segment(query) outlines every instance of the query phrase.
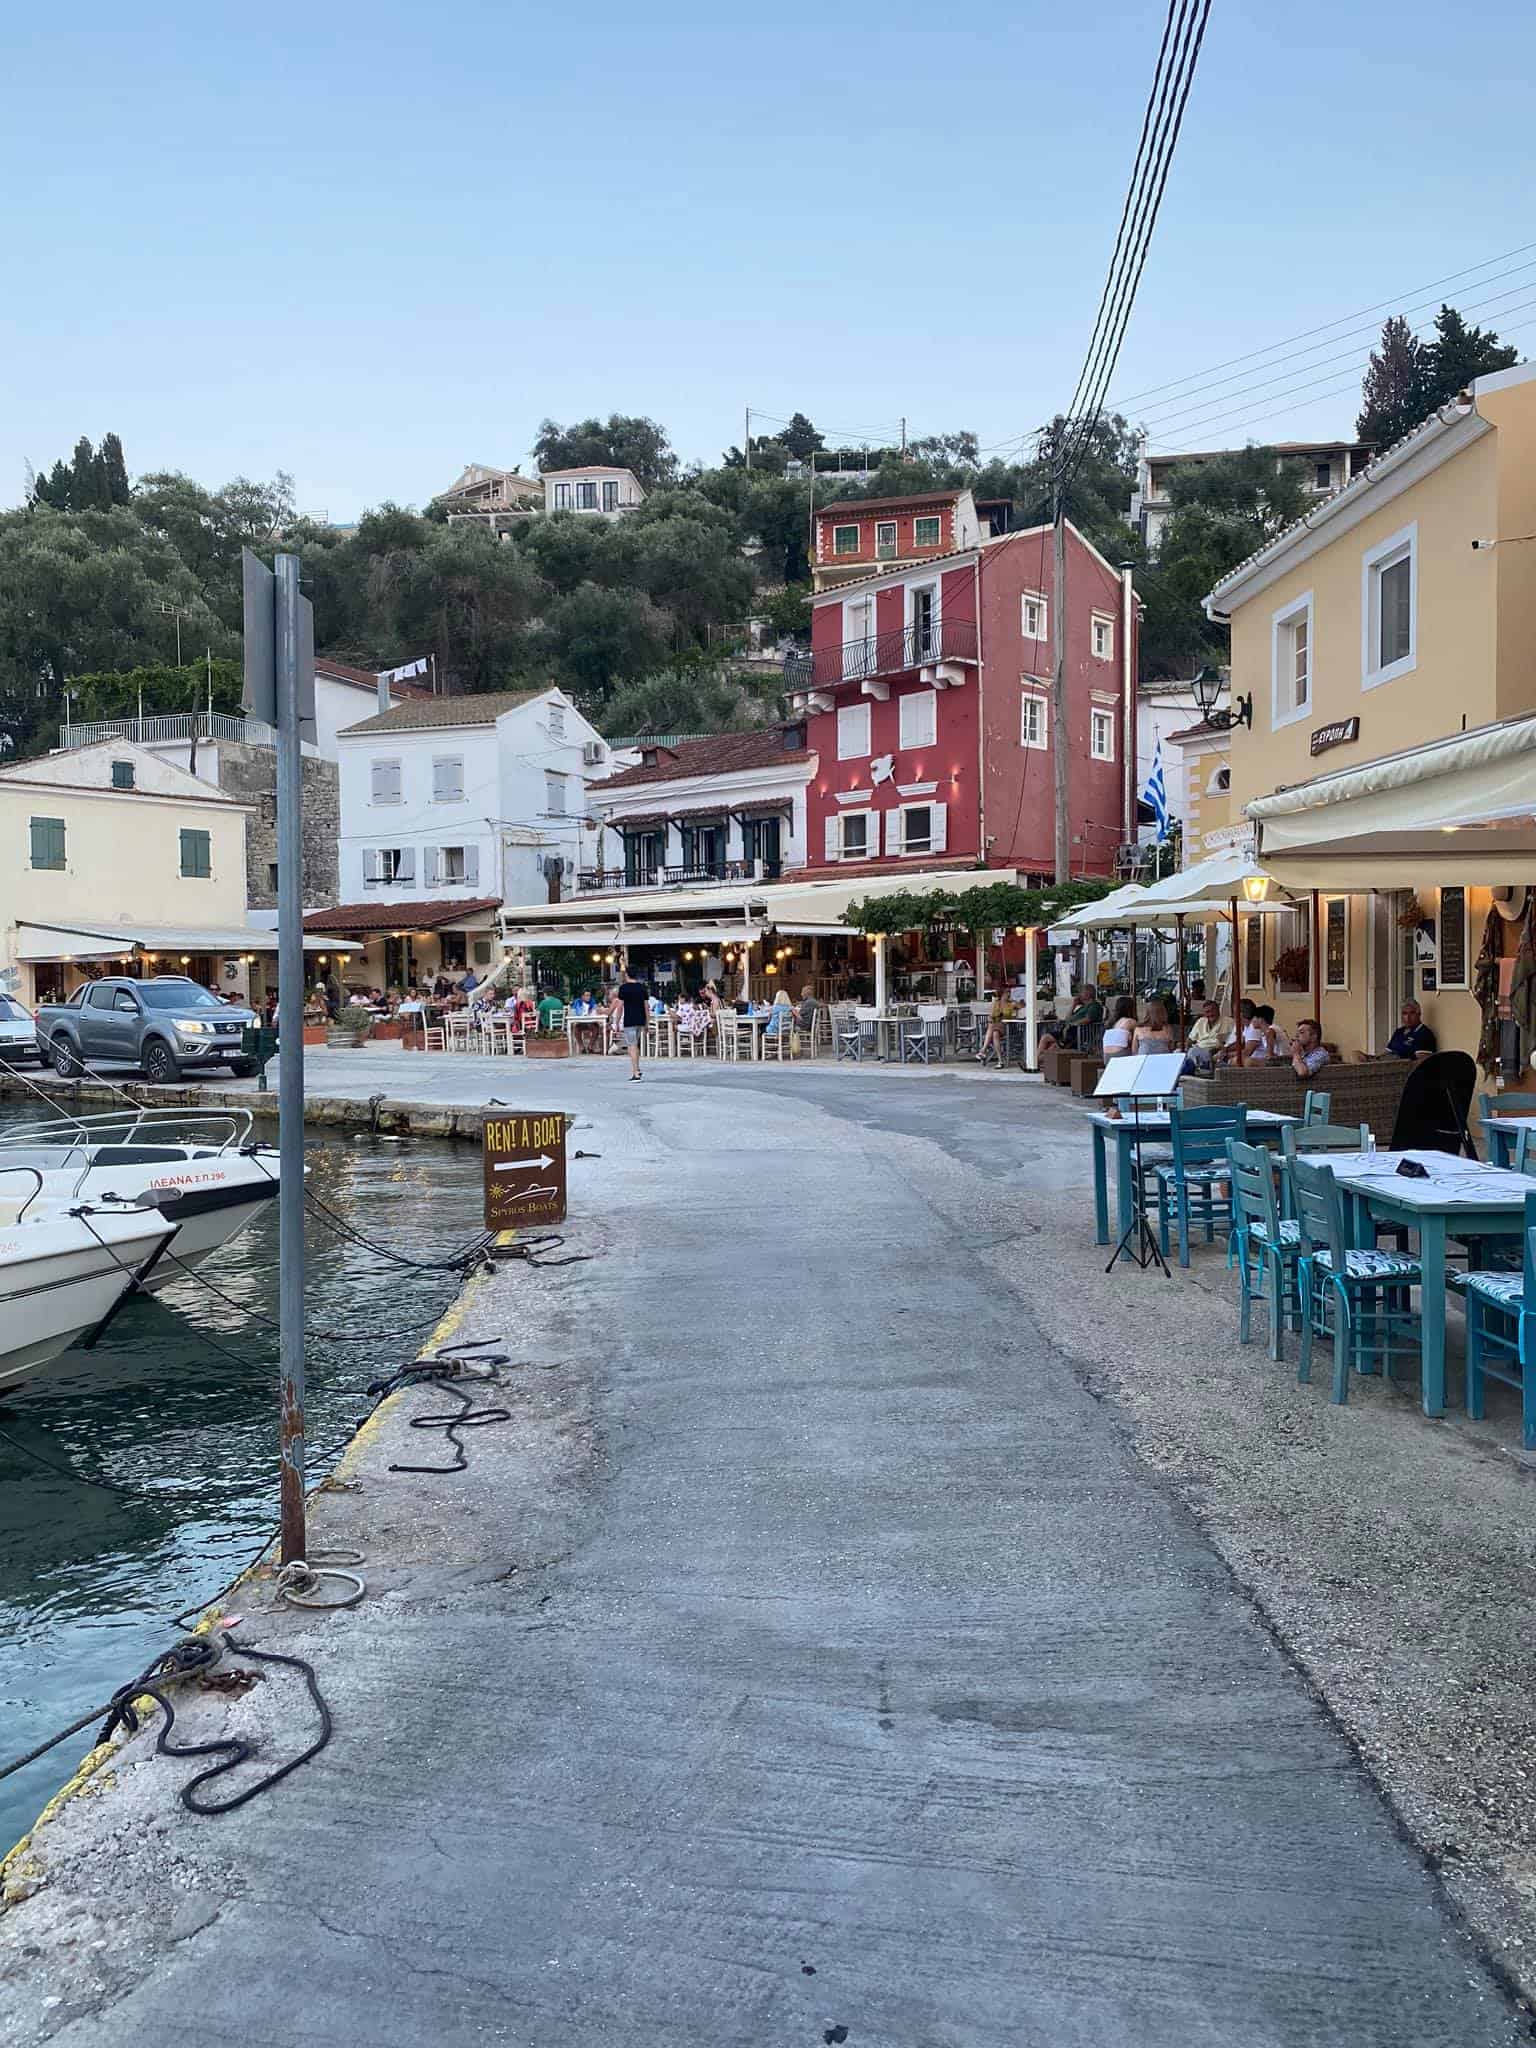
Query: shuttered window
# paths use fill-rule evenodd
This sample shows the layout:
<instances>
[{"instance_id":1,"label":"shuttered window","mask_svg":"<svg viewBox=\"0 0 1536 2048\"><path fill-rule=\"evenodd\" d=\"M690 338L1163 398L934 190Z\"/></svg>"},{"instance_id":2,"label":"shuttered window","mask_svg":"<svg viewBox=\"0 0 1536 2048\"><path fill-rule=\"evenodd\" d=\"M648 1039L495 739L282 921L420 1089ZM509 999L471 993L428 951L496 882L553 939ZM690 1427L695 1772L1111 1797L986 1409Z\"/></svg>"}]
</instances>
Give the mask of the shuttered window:
<instances>
[{"instance_id":1,"label":"shuttered window","mask_svg":"<svg viewBox=\"0 0 1536 2048\"><path fill-rule=\"evenodd\" d=\"M183 878L211 878L211 851L210 834L207 830L183 828L179 833L180 847L180 873Z\"/></svg>"},{"instance_id":2,"label":"shuttered window","mask_svg":"<svg viewBox=\"0 0 1536 2048\"><path fill-rule=\"evenodd\" d=\"M62 870L66 867L66 828L64 819L48 817L32 817L30 823L32 868Z\"/></svg>"}]
</instances>

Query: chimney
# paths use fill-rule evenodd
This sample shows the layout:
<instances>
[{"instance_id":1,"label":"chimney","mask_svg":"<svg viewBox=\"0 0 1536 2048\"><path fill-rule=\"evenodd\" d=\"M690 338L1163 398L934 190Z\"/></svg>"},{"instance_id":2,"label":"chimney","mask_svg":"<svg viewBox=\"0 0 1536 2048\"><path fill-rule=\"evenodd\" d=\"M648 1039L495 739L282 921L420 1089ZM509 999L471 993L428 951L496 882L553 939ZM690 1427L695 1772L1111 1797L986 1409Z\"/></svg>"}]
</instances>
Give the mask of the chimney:
<instances>
[{"instance_id":1,"label":"chimney","mask_svg":"<svg viewBox=\"0 0 1536 2048\"><path fill-rule=\"evenodd\" d=\"M377 696L377 711L381 714L392 708L388 674L380 672L376 676Z\"/></svg>"}]
</instances>

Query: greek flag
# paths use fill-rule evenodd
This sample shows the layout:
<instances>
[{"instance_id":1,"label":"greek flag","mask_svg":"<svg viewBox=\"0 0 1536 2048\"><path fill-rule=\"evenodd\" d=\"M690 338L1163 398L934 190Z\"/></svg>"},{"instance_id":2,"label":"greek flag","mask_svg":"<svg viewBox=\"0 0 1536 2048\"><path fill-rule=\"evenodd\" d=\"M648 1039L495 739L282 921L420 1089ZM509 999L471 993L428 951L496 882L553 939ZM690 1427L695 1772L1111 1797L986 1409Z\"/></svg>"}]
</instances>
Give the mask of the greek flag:
<instances>
[{"instance_id":1,"label":"greek flag","mask_svg":"<svg viewBox=\"0 0 1536 2048\"><path fill-rule=\"evenodd\" d=\"M1168 837L1169 814L1161 753L1160 735L1156 744L1153 763L1141 794L1141 800L1153 810L1157 825L1157 839L1160 843Z\"/></svg>"}]
</instances>

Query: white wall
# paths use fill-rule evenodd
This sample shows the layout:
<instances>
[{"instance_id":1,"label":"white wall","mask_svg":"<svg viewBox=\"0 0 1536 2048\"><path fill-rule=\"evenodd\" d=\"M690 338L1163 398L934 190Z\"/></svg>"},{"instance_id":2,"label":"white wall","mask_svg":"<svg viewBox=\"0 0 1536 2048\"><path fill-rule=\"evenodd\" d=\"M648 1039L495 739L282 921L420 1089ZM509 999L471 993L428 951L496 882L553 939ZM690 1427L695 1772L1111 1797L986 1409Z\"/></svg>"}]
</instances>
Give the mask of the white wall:
<instances>
[{"instance_id":1,"label":"white wall","mask_svg":"<svg viewBox=\"0 0 1536 2048\"><path fill-rule=\"evenodd\" d=\"M1201 721L1201 714L1191 689L1181 689L1174 695L1152 697L1139 695L1137 706L1138 767L1136 793L1139 799L1152 768L1158 737L1188 729ZM1188 819L1188 770L1184 750L1164 745L1162 754L1163 772L1170 817ZM1141 827L1138 837L1155 837L1155 827Z\"/></svg>"},{"instance_id":2,"label":"white wall","mask_svg":"<svg viewBox=\"0 0 1536 2048\"><path fill-rule=\"evenodd\" d=\"M601 847L582 865L620 871L624 861L624 842L620 828L625 815L646 816L665 808L692 810L717 801L727 817L726 859L734 861L746 858L742 821L728 814L737 807L767 802L782 796L791 803L781 841L781 858L784 869L803 866L806 860L806 792L810 775L804 762L790 770L757 770L705 777L681 778L626 788L621 798L596 795L607 824L600 836ZM675 822L667 828L663 865L682 864L682 827Z\"/></svg>"}]
</instances>

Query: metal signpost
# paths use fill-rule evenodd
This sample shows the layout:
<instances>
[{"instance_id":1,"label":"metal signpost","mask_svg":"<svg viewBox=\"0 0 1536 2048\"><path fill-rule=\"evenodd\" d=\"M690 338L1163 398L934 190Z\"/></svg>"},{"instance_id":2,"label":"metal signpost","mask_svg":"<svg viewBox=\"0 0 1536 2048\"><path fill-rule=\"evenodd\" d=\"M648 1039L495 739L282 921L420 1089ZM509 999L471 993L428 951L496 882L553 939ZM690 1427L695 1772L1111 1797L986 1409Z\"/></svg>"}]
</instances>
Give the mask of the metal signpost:
<instances>
[{"instance_id":1,"label":"metal signpost","mask_svg":"<svg viewBox=\"0 0 1536 2048\"><path fill-rule=\"evenodd\" d=\"M299 557L280 552L271 572L248 550L244 550L244 710L275 728L277 761L279 1129L280 1172L279 1213L280 1528L282 1560L288 1563L305 1555L304 1146L303 1025L304 990L301 812L302 739L314 737L315 694L312 608L299 591Z\"/></svg>"},{"instance_id":2,"label":"metal signpost","mask_svg":"<svg viewBox=\"0 0 1536 2048\"><path fill-rule=\"evenodd\" d=\"M501 1230L528 1224L553 1224L564 1220L567 1212L567 1116L563 1113L513 1111L486 1117L483 1129L484 1219L486 1230Z\"/></svg>"}]
</instances>

